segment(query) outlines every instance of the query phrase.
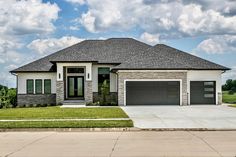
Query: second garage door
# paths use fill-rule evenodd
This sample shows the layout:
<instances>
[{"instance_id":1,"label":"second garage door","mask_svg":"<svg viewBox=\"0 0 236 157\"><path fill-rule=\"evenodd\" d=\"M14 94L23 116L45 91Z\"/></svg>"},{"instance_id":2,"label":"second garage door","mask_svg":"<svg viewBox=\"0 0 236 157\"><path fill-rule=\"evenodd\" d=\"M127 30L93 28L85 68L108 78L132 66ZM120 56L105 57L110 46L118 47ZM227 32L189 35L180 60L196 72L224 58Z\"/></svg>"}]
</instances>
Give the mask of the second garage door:
<instances>
[{"instance_id":1,"label":"second garage door","mask_svg":"<svg viewBox=\"0 0 236 157\"><path fill-rule=\"evenodd\" d=\"M127 81L126 84L126 105L179 105L180 103L180 82L178 81Z\"/></svg>"}]
</instances>

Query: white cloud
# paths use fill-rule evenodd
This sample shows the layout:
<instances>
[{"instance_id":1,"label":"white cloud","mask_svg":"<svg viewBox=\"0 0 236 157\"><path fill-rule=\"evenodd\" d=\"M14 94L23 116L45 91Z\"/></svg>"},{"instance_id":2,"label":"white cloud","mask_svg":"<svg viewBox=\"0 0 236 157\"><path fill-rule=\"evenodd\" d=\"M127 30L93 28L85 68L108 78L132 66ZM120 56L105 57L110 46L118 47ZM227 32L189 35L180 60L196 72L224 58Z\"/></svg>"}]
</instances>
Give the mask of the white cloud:
<instances>
[{"instance_id":1,"label":"white cloud","mask_svg":"<svg viewBox=\"0 0 236 157\"><path fill-rule=\"evenodd\" d=\"M77 31L81 29L77 26L70 26L69 29L75 31Z\"/></svg>"},{"instance_id":2,"label":"white cloud","mask_svg":"<svg viewBox=\"0 0 236 157\"><path fill-rule=\"evenodd\" d=\"M201 52L205 52L209 54L216 54L231 53L236 51L236 36L224 35L220 36L213 36L205 40L204 40L197 46L196 51Z\"/></svg>"},{"instance_id":3,"label":"white cloud","mask_svg":"<svg viewBox=\"0 0 236 157\"><path fill-rule=\"evenodd\" d=\"M23 56L17 50L23 46L24 35L32 34L36 35L52 33L55 29L53 22L58 18L59 7L55 4L52 4L48 2L43 4L42 0L8 0L6 1L0 0L0 51L1 63L15 62L19 63L24 61L20 56Z\"/></svg>"},{"instance_id":4,"label":"white cloud","mask_svg":"<svg viewBox=\"0 0 236 157\"><path fill-rule=\"evenodd\" d=\"M4 69L8 71L10 71L17 68L18 66L14 64L11 64L4 67Z\"/></svg>"},{"instance_id":5,"label":"white cloud","mask_svg":"<svg viewBox=\"0 0 236 157\"><path fill-rule=\"evenodd\" d=\"M72 45L82 41L83 39L72 36L63 36L65 37L58 38L40 39L33 40L30 44L27 45L28 48L32 50L41 55L43 55L47 54L52 53L59 50Z\"/></svg>"},{"instance_id":6,"label":"white cloud","mask_svg":"<svg viewBox=\"0 0 236 157\"><path fill-rule=\"evenodd\" d=\"M117 1L105 0L101 2L100 0L87 0L88 10L80 17L80 21L83 26L90 32L122 31L125 31L134 28L139 27L145 32L152 34L159 34L161 38L168 38L189 36L212 35L232 34L236 34L236 15L223 15L220 9L216 10L210 7L205 8L200 5L204 2L201 3L191 4L195 2L190 3L182 2L181 0L175 1L165 1L135 0L131 1L127 0L121 0Z\"/></svg>"},{"instance_id":7,"label":"white cloud","mask_svg":"<svg viewBox=\"0 0 236 157\"><path fill-rule=\"evenodd\" d=\"M55 28L53 24L53 21L57 20L58 16L59 8L54 2L54 4L48 3L44 3L40 0L23 0L19 1L13 0L8 0L6 1L0 1L0 29L2 33L15 34L19 35L23 34L42 33L47 33L51 32L55 30Z\"/></svg>"},{"instance_id":8,"label":"white cloud","mask_svg":"<svg viewBox=\"0 0 236 157\"><path fill-rule=\"evenodd\" d=\"M204 35L215 34L219 35L227 33L232 34L236 34L236 16L228 17L226 17L222 15L218 12L213 10L209 10L203 11L201 6L193 4L191 4L183 7L183 9L177 21L179 28L180 31L187 34L187 35L194 36L204 34Z\"/></svg>"},{"instance_id":9,"label":"white cloud","mask_svg":"<svg viewBox=\"0 0 236 157\"><path fill-rule=\"evenodd\" d=\"M64 0L73 4L77 4L81 5L85 4L86 1L84 0Z\"/></svg>"},{"instance_id":10,"label":"white cloud","mask_svg":"<svg viewBox=\"0 0 236 157\"><path fill-rule=\"evenodd\" d=\"M159 43L159 34L152 34L145 32L140 36L140 38L141 40L149 44L154 45L158 43Z\"/></svg>"}]
</instances>

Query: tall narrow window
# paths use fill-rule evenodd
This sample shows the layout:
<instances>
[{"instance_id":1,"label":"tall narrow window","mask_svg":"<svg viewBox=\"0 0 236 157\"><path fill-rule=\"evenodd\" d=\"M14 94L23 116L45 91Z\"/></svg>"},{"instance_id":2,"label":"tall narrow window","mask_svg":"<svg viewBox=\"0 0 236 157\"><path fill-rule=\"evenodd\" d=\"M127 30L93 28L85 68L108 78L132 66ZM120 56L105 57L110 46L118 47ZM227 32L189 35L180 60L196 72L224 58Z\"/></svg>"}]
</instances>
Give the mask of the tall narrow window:
<instances>
[{"instance_id":1,"label":"tall narrow window","mask_svg":"<svg viewBox=\"0 0 236 157\"><path fill-rule=\"evenodd\" d=\"M98 69L98 92L100 93L101 92L101 88L104 82L105 81L106 81L109 87L110 90L110 68L106 67L101 67L99 68Z\"/></svg>"},{"instance_id":2,"label":"tall narrow window","mask_svg":"<svg viewBox=\"0 0 236 157\"><path fill-rule=\"evenodd\" d=\"M26 86L27 90L27 94L34 94L34 80L32 79L28 79L26 84L27 88Z\"/></svg>"},{"instance_id":3,"label":"tall narrow window","mask_svg":"<svg viewBox=\"0 0 236 157\"><path fill-rule=\"evenodd\" d=\"M51 94L51 80L49 79L45 79L44 82L44 94Z\"/></svg>"},{"instance_id":4,"label":"tall narrow window","mask_svg":"<svg viewBox=\"0 0 236 157\"><path fill-rule=\"evenodd\" d=\"M40 79L36 79L35 84L35 93L38 94L42 94L42 80Z\"/></svg>"}]
</instances>

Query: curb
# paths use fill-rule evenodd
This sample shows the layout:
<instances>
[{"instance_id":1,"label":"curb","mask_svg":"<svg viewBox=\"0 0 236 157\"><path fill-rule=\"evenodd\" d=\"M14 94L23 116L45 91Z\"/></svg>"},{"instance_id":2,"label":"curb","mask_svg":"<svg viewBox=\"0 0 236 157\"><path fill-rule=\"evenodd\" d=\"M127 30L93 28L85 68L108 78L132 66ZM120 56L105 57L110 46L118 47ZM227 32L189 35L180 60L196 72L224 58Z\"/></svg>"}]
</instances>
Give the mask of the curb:
<instances>
[{"instance_id":1,"label":"curb","mask_svg":"<svg viewBox=\"0 0 236 157\"><path fill-rule=\"evenodd\" d=\"M131 127L129 128L15 128L1 129L0 127L0 132L129 132L148 131L187 131L236 131L236 127L235 129L225 128L227 129L208 128L154 128L146 129Z\"/></svg>"}]
</instances>

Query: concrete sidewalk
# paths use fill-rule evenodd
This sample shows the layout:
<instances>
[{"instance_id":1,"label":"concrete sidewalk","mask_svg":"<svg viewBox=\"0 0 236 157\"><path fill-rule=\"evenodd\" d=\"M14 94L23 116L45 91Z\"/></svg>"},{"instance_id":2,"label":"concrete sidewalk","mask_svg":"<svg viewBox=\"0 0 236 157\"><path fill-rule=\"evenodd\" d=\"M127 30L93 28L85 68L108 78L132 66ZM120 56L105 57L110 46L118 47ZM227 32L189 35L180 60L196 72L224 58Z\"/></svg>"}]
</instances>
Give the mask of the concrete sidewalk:
<instances>
[{"instance_id":1,"label":"concrete sidewalk","mask_svg":"<svg viewBox=\"0 0 236 157\"><path fill-rule=\"evenodd\" d=\"M77 156L86 157L94 156L107 157L109 156L116 157L138 157L151 156L155 157L162 156L184 156L188 157L195 156L193 157L202 156L209 157L232 156L232 157L236 155L236 131L204 131L200 132L194 131L138 131L134 132L4 132L0 133L0 157L50 157L54 156L57 157L79 157Z\"/></svg>"}]
</instances>

